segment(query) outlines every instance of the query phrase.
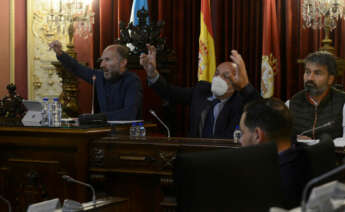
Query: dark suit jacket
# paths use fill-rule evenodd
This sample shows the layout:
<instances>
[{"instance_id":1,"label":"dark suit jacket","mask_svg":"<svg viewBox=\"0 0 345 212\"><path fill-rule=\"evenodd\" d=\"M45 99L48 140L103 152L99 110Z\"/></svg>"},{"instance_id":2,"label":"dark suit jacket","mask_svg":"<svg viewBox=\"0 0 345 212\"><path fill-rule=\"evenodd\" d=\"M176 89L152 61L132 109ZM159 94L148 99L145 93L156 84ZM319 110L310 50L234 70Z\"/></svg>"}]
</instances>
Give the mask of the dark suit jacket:
<instances>
[{"instance_id":1,"label":"dark suit jacket","mask_svg":"<svg viewBox=\"0 0 345 212\"><path fill-rule=\"evenodd\" d=\"M196 84L196 86L189 88L184 88L170 85L161 75L158 80L150 86L164 99L170 102L188 104L190 105L190 120L189 137L201 137L205 119L207 114L205 114L206 110L210 103L207 99L208 97L212 96L211 87L211 83L205 81L201 81ZM239 125L240 118L245 104L260 97L254 87L250 84L238 92L236 91L225 104L217 119L213 138L233 138L233 132L236 126Z\"/></svg>"}]
</instances>

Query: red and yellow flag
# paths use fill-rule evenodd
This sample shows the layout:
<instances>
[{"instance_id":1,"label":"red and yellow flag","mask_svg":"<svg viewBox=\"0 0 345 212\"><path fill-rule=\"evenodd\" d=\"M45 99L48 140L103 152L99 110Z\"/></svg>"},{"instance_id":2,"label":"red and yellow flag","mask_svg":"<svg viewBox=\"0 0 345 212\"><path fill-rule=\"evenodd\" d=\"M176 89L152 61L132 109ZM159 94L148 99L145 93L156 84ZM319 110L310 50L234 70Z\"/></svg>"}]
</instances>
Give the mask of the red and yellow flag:
<instances>
[{"instance_id":1,"label":"red and yellow flag","mask_svg":"<svg viewBox=\"0 0 345 212\"><path fill-rule=\"evenodd\" d=\"M210 0L201 0L201 5L200 26L199 47L199 51L198 74L198 80L203 80L211 82L216 69L216 63L214 43L213 35L213 31L211 21Z\"/></svg>"},{"instance_id":2,"label":"red and yellow flag","mask_svg":"<svg viewBox=\"0 0 345 212\"><path fill-rule=\"evenodd\" d=\"M262 97L267 98L274 96L280 97L280 44L280 36L278 22L278 15L276 11L276 0L263 0L263 37L262 44L263 42L262 53L261 76L261 93ZM276 93L273 92L276 91Z\"/></svg>"}]
</instances>

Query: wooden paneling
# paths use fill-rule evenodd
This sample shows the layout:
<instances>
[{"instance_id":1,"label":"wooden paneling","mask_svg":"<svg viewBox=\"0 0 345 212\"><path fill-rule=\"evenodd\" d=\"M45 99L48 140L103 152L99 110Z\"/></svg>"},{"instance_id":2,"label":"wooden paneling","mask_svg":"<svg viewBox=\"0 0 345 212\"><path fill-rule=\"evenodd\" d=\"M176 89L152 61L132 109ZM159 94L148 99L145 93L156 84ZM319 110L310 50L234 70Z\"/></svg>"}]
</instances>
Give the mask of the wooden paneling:
<instances>
[{"instance_id":1,"label":"wooden paneling","mask_svg":"<svg viewBox=\"0 0 345 212\"><path fill-rule=\"evenodd\" d=\"M83 202L91 199L91 195L87 189L79 185L68 183L62 180L61 176L65 174L73 177L79 180L87 181L88 177L88 149L89 141L98 137L106 135L110 129L73 129L51 128L29 128L1 127L0 132L0 195L11 201L14 211L25 211L29 204L58 197L61 200L68 198Z\"/></svg>"},{"instance_id":2,"label":"wooden paneling","mask_svg":"<svg viewBox=\"0 0 345 212\"><path fill-rule=\"evenodd\" d=\"M117 196L130 199L130 211L134 212L170 211L174 211L175 207L175 195L172 176L173 168L173 163L177 152L202 151L225 148L238 148L239 144L235 144L230 140L225 140L217 139L213 140L207 139L177 138L165 138L149 137L143 138L117 137L106 137L93 141L90 146L90 159L89 168L90 182L95 185L98 192L103 192L108 195Z\"/></svg>"}]
</instances>

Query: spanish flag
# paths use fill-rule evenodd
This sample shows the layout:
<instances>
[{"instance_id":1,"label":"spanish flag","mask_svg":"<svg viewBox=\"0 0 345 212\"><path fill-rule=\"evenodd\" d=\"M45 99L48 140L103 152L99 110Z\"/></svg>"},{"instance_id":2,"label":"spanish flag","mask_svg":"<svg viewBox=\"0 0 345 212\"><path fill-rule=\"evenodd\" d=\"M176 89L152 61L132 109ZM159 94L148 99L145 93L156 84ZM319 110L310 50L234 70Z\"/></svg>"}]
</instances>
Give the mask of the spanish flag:
<instances>
[{"instance_id":1,"label":"spanish flag","mask_svg":"<svg viewBox=\"0 0 345 212\"><path fill-rule=\"evenodd\" d=\"M216 69L216 63L214 43L212 26L211 21L210 0L201 0L201 5L200 26L199 47L199 51L198 74L198 80L203 80L211 82Z\"/></svg>"}]
</instances>

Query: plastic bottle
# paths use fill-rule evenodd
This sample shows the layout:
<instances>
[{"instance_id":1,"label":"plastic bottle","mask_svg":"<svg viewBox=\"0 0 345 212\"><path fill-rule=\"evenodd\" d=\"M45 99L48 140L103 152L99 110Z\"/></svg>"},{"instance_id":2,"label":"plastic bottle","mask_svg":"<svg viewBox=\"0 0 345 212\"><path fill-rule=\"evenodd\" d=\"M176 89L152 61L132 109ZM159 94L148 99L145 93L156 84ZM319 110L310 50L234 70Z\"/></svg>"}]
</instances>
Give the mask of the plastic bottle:
<instances>
[{"instance_id":1,"label":"plastic bottle","mask_svg":"<svg viewBox=\"0 0 345 212\"><path fill-rule=\"evenodd\" d=\"M143 123L141 121L139 124L139 136L141 137L145 137L146 135L146 130Z\"/></svg>"},{"instance_id":2,"label":"plastic bottle","mask_svg":"<svg viewBox=\"0 0 345 212\"><path fill-rule=\"evenodd\" d=\"M240 130L238 125L237 125L234 131L233 135L233 139L234 143L239 143L240 141L241 135L242 137L242 132Z\"/></svg>"},{"instance_id":3,"label":"plastic bottle","mask_svg":"<svg viewBox=\"0 0 345 212\"><path fill-rule=\"evenodd\" d=\"M135 132L135 136L139 137L140 135L140 123L136 123Z\"/></svg>"},{"instance_id":4,"label":"plastic bottle","mask_svg":"<svg viewBox=\"0 0 345 212\"><path fill-rule=\"evenodd\" d=\"M137 123L132 123L131 128L130 126L129 133L130 137L132 137L136 136L136 127Z\"/></svg>"},{"instance_id":5,"label":"plastic bottle","mask_svg":"<svg viewBox=\"0 0 345 212\"><path fill-rule=\"evenodd\" d=\"M42 112L42 117L41 126L49 126L50 120L50 111L48 99L49 98L45 97L41 100L43 100L42 107L43 105Z\"/></svg>"},{"instance_id":6,"label":"plastic bottle","mask_svg":"<svg viewBox=\"0 0 345 212\"><path fill-rule=\"evenodd\" d=\"M52 105L51 106L52 110L51 108L52 118L52 126L56 127L60 127L61 125L61 105L58 100L58 98L54 98L53 101Z\"/></svg>"}]
</instances>

